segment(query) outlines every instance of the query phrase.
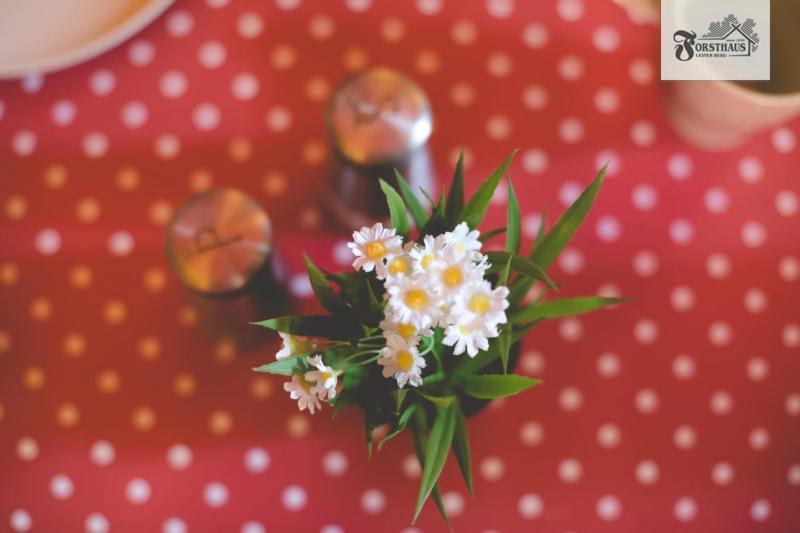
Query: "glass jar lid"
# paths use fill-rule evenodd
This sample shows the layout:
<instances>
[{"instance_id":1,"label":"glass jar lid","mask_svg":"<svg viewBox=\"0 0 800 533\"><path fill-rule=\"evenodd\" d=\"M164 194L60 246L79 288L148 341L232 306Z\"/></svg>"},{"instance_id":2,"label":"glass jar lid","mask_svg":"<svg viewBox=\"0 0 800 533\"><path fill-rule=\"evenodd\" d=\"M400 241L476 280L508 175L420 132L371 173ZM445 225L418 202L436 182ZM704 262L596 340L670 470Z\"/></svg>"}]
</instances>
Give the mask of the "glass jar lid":
<instances>
[{"instance_id":1,"label":"glass jar lid","mask_svg":"<svg viewBox=\"0 0 800 533\"><path fill-rule=\"evenodd\" d=\"M208 191L191 197L177 209L167 229L166 244L166 253L173 270L183 283L197 291L213 294L230 293L245 287L253 277L266 263L272 248L273 239L270 219L265 211L249 196L238 190L226 188Z\"/></svg>"}]
</instances>

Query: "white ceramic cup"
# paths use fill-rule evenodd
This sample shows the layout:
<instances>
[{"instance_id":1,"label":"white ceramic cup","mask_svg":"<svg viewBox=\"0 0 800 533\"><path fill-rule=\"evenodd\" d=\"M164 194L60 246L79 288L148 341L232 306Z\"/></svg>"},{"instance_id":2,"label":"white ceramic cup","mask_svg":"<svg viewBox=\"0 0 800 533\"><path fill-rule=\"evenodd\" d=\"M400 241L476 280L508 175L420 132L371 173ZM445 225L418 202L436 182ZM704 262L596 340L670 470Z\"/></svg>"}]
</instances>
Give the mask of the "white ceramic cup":
<instances>
[{"instance_id":1,"label":"white ceramic cup","mask_svg":"<svg viewBox=\"0 0 800 533\"><path fill-rule=\"evenodd\" d=\"M697 148L711 151L732 150L744 144L754 135L787 122L800 114L800 87L794 92L769 92L729 81L673 81L663 82L667 117L677 134L687 142ZM800 0L772 0L772 39L771 48L773 77L778 69L797 68L800 76L800 62L797 58L800 51L800 23L794 15L800 12ZM659 24L660 19L660 0L614 0L634 16Z\"/></svg>"}]
</instances>

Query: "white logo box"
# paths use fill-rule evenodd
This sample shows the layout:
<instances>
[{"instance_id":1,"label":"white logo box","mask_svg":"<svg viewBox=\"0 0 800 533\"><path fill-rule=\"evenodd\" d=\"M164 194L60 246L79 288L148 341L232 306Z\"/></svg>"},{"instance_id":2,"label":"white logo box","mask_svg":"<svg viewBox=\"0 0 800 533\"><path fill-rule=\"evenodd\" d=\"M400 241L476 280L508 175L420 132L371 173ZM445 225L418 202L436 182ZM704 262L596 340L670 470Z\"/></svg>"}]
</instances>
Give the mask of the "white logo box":
<instances>
[{"instance_id":1,"label":"white logo box","mask_svg":"<svg viewBox=\"0 0 800 533\"><path fill-rule=\"evenodd\" d=\"M770 0L661 0L661 80L770 80Z\"/></svg>"}]
</instances>

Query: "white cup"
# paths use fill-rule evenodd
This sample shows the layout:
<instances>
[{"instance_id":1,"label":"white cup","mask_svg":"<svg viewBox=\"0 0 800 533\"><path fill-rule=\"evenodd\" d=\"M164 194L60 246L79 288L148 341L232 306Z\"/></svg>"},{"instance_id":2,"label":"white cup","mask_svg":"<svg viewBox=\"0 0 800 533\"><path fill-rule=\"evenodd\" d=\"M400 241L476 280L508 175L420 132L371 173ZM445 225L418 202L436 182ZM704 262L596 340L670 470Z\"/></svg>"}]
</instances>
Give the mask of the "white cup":
<instances>
[{"instance_id":1,"label":"white cup","mask_svg":"<svg viewBox=\"0 0 800 533\"><path fill-rule=\"evenodd\" d=\"M711 151L730 150L745 144L753 135L787 122L800 114L800 23L800 0L771 0L771 69L773 82L743 84L730 81L680 81L664 82L666 114L677 134L694 147ZM635 17L651 21L657 25L660 20L660 0L614 0Z\"/></svg>"}]
</instances>

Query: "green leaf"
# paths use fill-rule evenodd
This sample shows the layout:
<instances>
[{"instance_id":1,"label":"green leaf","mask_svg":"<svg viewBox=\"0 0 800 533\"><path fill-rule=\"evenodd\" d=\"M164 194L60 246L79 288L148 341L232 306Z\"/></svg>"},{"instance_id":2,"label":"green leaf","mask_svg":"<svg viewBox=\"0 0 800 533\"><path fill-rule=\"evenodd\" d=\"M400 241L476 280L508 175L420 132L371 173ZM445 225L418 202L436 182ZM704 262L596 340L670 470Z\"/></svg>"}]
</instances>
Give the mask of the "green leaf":
<instances>
[{"instance_id":1,"label":"green leaf","mask_svg":"<svg viewBox=\"0 0 800 533\"><path fill-rule=\"evenodd\" d=\"M428 215L425 209L417 197L412 191L408 183L399 172L395 168L395 177L399 189L406 206L414 221L416 227L420 229L424 226L428 218Z\"/></svg>"},{"instance_id":2,"label":"green leaf","mask_svg":"<svg viewBox=\"0 0 800 533\"><path fill-rule=\"evenodd\" d=\"M430 207L433 212L437 209L437 204L426 190L422 188L419 189L419 190L429 204Z\"/></svg>"},{"instance_id":3,"label":"green leaf","mask_svg":"<svg viewBox=\"0 0 800 533\"><path fill-rule=\"evenodd\" d=\"M521 302L522 302L533 285L534 281L532 278L526 277L518 277L511 287L509 295L507 299L509 302L509 308L514 309Z\"/></svg>"},{"instance_id":4,"label":"green leaf","mask_svg":"<svg viewBox=\"0 0 800 533\"><path fill-rule=\"evenodd\" d=\"M547 318L554 318L572 316L590 312L606 306L622 303L630 300L623 298L592 296L590 297L566 298L536 303L520 310L511 316L512 323L518 323Z\"/></svg>"},{"instance_id":5,"label":"green leaf","mask_svg":"<svg viewBox=\"0 0 800 533\"><path fill-rule=\"evenodd\" d=\"M476 192L469 200L459 215L458 220L466 222L471 229L476 229L483 219L492 197L500 180L506 173L516 153L516 149L490 174Z\"/></svg>"},{"instance_id":6,"label":"green leaf","mask_svg":"<svg viewBox=\"0 0 800 533\"><path fill-rule=\"evenodd\" d=\"M340 287L339 296L346 306L346 312L340 319L350 319L352 327L356 321L371 327L376 327L383 318L382 302L383 298L383 288L381 282L375 279L374 273L356 272L345 272L335 275L325 275L329 280ZM352 320L351 314L356 314L356 320ZM334 311L332 314L337 315Z\"/></svg>"},{"instance_id":7,"label":"green leaf","mask_svg":"<svg viewBox=\"0 0 800 533\"><path fill-rule=\"evenodd\" d=\"M466 485L471 495L475 495L473 483L470 447L466 422L463 412L460 407L456 409L457 411L457 417L452 446L453 450Z\"/></svg>"},{"instance_id":8,"label":"green leaf","mask_svg":"<svg viewBox=\"0 0 800 533\"><path fill-rule=\"evenodd\" d=\"M408 393L409 388L399 388L394 390L392 394L395 398L395 412L399 413L402 406Z\"/></svg>"},{"instance_id":9,"label":"green leaf","mask_svg":"<svg viewBox=\"0 0 800 533\"><path fill-rule=\"evenodd\" d=\"M437 413L424 452L423 468L418 496L412 523L417 519L425 502L434 488L443 469L453 439L457 417L457 405L452 403L447 407L437 408Z\"/></svg>"},{"instance_id":10,"label":"green leaf","mask_svg":"<svg viewBox=\"0 0 800 533\"><path fill-rule=\"evenodd\" d=\"M532 250L537 248L546 234L547 224L547 215L548 211L546 205L542 210L540 217L539 224L536 235L534 239L533 248Z\"/></svg>"},{"instance_id":11,"label":"green leaf","mask_svg":"<svg viewBox=\"0 0 800 533\"><path fill-rule=\"evenodd\" d=\"M499 357L498 342L491 342L488 350L480 351L476 357L462 357L453 370L453 377L464 376L478 373L482 369L490 364Z\"/></svg>"},{"instance_id":12,"label":"green leaf","mask_svg":"<svg viewBox=\"0 0 800 533\"><path fill-rule=\"evenodd\" d=\"M461 385L464 392L473 397L480 399L491 399L514 395L539 384L540 381L525 377L512 374L507 374L503 375L476 375L464 376L461 380Z\"/></svg>"},{"instance_id":13,"label":"green leaf","mask_svg":"<svg viewBox=\"0 0 800 533\"><path fill-rule=\"evenodd\" d=\"M515 308L517 304L523 300L530 290L533 284L533 280L528 277L521 277L516 280L512 286L508 299L511 309ZM545 287L546 288L541 289L537 295L533 300L534 303L541 301L549 289Z\"/></svg>"},{"instance_id":14,"label":"green leaf","mask_svg":"<svg viewBox=\"0 0 800 533\"><path fill-rule=\"evenodd\" d=\"M423 393L417 390L417 394L439 407L449 407L454 401L456 397L450 396L445 396L441 397Z\"/></svg>"},{"instance_id":15,"label":"green leaf","mask_svg":"<svg viewBox=\"0 0 800 533\"><path fill-rule=\"evenodd\" d=\"M447 200L446 213L445 219L448 227L454 227L464 206L464 152L462 148L456 166L453 179Z\"/></svg>"},{"instance_id":16,"label":"green leaf","mask_svg":"<svg viewBox=\"0 0 800 533\"><path fill-rule=\"evenodd\" d=\"M368 282L369 277L375 275L372 273L368 273L358 271L354 272L344 272L336 274L326 274L326 278L330 281L337 284L340 288L340 296L353 307L355 308L362 299L363 301L362 292L365 280Z\"/></svg>"},{"instance_id":17,"label":"green leaf","mask_svg":"<svg viewBox=\"0 0 800 533\"><path fill-rule=\"evenodd\" d=\"M286 359L277 361L259 366L252 369L257 372L261 372L286 376L291 376L299 371L305 369L305 357L291 357Z\"/></svg>"},{"instance_id":18,"label":"green leaf","mask_svg":"<svg viewBox=\"0 0 800 533\"><path fill-rule=\"evenodd\" d=\"M343 389L341 394L337 395L334 401L331 416L331 420L334 420L342 410L346 407L355 403L355 395L345 386Z\"/></svg>"},{"instance_id":19,"label":"green leaf","mask_svg":"<svg viewBox=\"0 0 800 533\"><path fill-rule=\"evenodd\" d=\"M405 430L410 419L417 407L417 404L412 403L407 407L399 417L396 425L393 430L380 440L377 446L380 451L385 443L398 435Z\"/></svg>"},{"instance_id":20,"label":"green leaf","mask_svg":"<svg viewBox=\"0 0 800 533\"><path fill-rule=\"evenodd\" d=\"M423 386L428 387L445 381L446 377L443 371L439 371L429 374L423 377Z\"/></svg>"},{"instance_id":21,"label":"green leaf","mask_svg":"<svg viewBox=\"0 0 800 533\"><path fill-rule=\"evenodd\" d=\"M372 433L375 427L372 414L371 414L369 406L364 405L363 407L364 419L363 417L364 427L364 434L366 442L367 448L368 459L371 459L372 455L373 446L372 439Z\"/></svg>"},{"instance_id":22,"label":"green leaf","mask_svg":"<svg viewBox=\"0 0 800 533\"><path fill-rule=\"evenodd\" d=\"M296 335L328 338L336 340L344 340L361 336L360 327L347 317L340 317L317 315L300 316L296 315L289 315L252 323L252 324L272 330Z\"/></svg>"},{"instance_id":23,"label":"green leaf","mask_svg":"<svg viewBox=\"0 0 800 533\"><path fill-rule=\"evenodd\" d=\"M511 291L508 299L510 307L514 308L524 299L533 284L534 280L526 277L519 277L511 287ZM539 246L546 233L547 208L545 207L542 211L539 224L532 248L531 253Z\"/></svg>"},{"instance_id":24,"label":"green leaf","mask_svg":"<svg viewBox=\"0 0 800 533\"><path fill-rule=\"evenodd\" d=\"M426 416L423 410L417 410L413 425L411 431L414 448L421 466L424 462L424 450L426 449L428 438L426 434L427 428ZM453 531L445 509L438 486L434 485L432 492L432 496L438 510L449 530Z\"/></svg>"},{"instance_id":25,"label":"green leaf","mask_svg":"<svg viewBox=\"0 0 800 533\"><path fill-rule=\"evenodd\" d=\"M506 251L512 254L516 254L519 250L521 231L521 217L519 205L513 185L510 178L507 178L508 195L507 206L507 222L506 245Z\"/></svg>"},{"instance_id":26,"label":"green leaf","mask_svg":"<svg viewBox=\"0 0 800 533\"><path fill-rule=\"evenodd\" d=\"M479 237L479 241L483 243L487 242L496 236L500 235L506 232L506 227L496 228L482 233Z\"/></svg>"},{"instance_id":27,"label":"green leaf","mask_svg":"<svg viewBox=\"0 0 800 533\"><path fill-rule=\"evenodd\" d=\"M507 373L509 357L510 357L511 335L508 325L506 325L501 328L499 338L497 339L499 356L501 361L504 374Z\"/></svg>"},{"instance_id":28,"label":"green leaf","mask_svg":"<svg viewBox=\"0 0 800 533\"><path fill-rule=\"evenodd\" d=\"M606 170L605 164L600 170L593 181L561 216L539 244L534 248L530 257L533 262L545 269L551 265L571 239L586 217L593 204L602 185Z\"/></svg>"},{"instance_id":29,"label":"green leaf","mask_svg":"<svg viewBox=\"0 0 800 533\"><path fill-rule=\"evenodd\" d=\"M517 328L512 331L511 340L512 345L520 341L524 335L528 333L531 329L541 322L544 319L539 319L523 325Z\"/></svg>"},{"instance_id":30,"label":"green leaf","mask_svg":"<svg viewBox=\"0 0 800 533\"><path fill-rule=\"evenodd\" d=\"M368 314L366 322L366 325L372 327L377 327L380 322L384 317L384 312L382 304L375 293L372 285L369 280L366 280L367 293L368 297Z\"/></svg>"},{"instance_id":31,"label":"green leaf","mask_svg":"<svg viewBox=\"0 0 800 533\"><path fill-rule=\"evenodd\" d=\"M513 255L509 254L504 267L500 272L500 275L498 279L498 285L507 285L509 278L513 259Z\"/></svg>"},{"instance_id":32,"label":"green leaf","mask_svg":"<svg viewBox=\"0 0 800 533\"><path fill-rule=\"evenodd\" d=\"M445 524L449 531L453 532L453 529L446 511L441 494L439 490L438 485L435 485L433 489L431 494L436 506L438 511L444 520Z\"/></svg>"},{"instance_id":33,"label":"green leaf","mask_svg":"<svg viewBox=\"0 0 800 533\"><path fill-rule=\"evenodd\" d=\"M364 431L367 447L368 457L371 458L373 449L373 433L375 429L389 422L393 419L392 409L383 400L383 398L376 397L373 390L372 401L363 401L366 395L371 394L367 391L361 391L359 402L363 410L364 416Z\"/></svg>"},{"instance_id":34,"label":"green leaf","mask_svg":"<svg viewBox=\"0 0 800 533\"><path fill-rule=\"evenodd\" d=\"M431 352L436 360L438 370L443 370L443 351L445 347L442 343L444 336L444 329L440 327L435 327L431 339Z\"/></svg>"},{"instance_id":35,"label":"green leaf","mask_svg":"<svg viewBox=\"0 0 800 533\"><path fill-rule=\"evenodd\" d=\"M487 252L487 256L491 266L487 269L487 273L496 272L502 268L501 265L505 265L511 256L511 267L514 271L525 275L531 278L542 281L546 285L551 288L556 288L555 284L539 266L527 258L517 255L510 254L507 252Z\"/></svg>"},{"instance_id":36,"label":"green leaf","mask_svg":"<svg viewBox=\"0 0 800 533\"><path fill-rule=\"evenodd\" d=\"M357 403L359 399L359 388L364 378L364 367L351 367L346 369L342 377L342 392L336 396L333 402L333 408L331 418L332 421L345 407Z\"/></svg>"},{"instance_id":37,"label":"green leaf","mask_svg":"<svg viewBox=\"0 0 800 533\"><path fill-rule=\"evenodd\" d=\"M403 239L407 239L409 230L408 217L405 204L402 198L393 187L383 180L379 179L380 186L386 197L390 213L391 222L398 235L402 235Z\"/></svg>"},{"instance_id":38,"label":"green leaf","mask_svg":"<svg viewBox=\"0 0 800 533\"><path fill-rule=\"evenodd\" d=\"M422 229L419 236L421 240L426 235L437 235L442 233L446 230L445 221L445 200L442 196L437 204L434 206L430 217L428 221Z\"/></svg>"},{"instance_id":39,"label":"green leaf","mask_svg":"<svg viewBox=\"0 0 800 533\"><path fill-rule=\"evenodd\" d=\"M339 295L336 294L329 284L325 275L304 252L304 260L314 294L321 304L332 313L348 313L349 310Z\"/></svg>"}]
</instances>

